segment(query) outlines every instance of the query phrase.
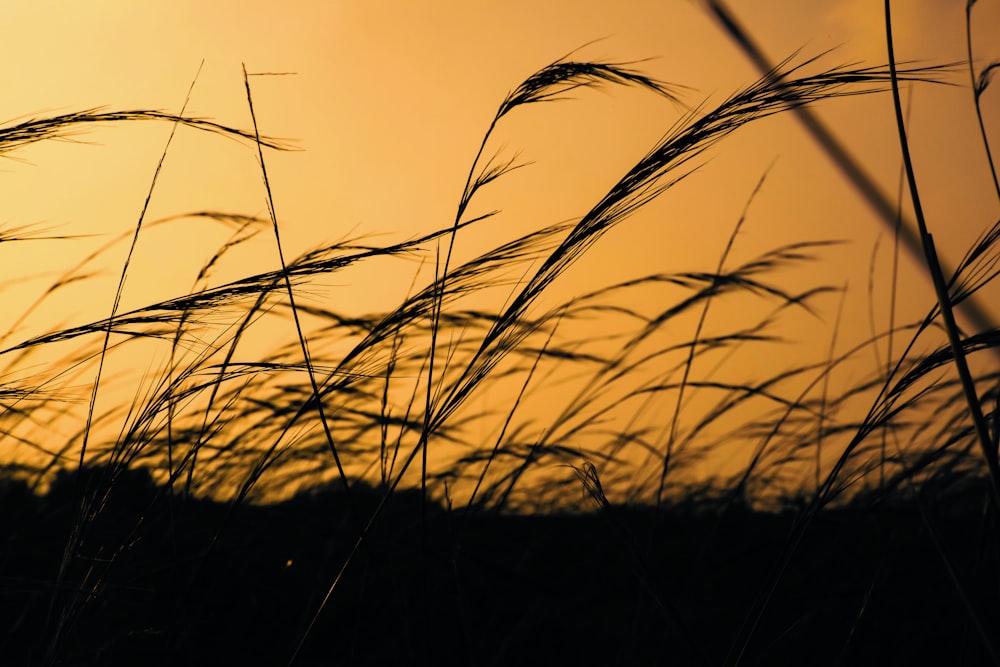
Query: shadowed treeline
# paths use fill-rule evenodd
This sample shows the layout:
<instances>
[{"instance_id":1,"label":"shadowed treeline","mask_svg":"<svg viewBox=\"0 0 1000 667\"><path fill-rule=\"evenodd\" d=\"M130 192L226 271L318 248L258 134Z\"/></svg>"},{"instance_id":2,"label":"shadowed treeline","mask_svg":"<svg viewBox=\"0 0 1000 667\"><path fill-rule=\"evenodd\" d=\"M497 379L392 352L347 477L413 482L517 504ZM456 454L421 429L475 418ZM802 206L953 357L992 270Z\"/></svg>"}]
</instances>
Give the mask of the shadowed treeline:
<instances>
[{"instance_id":1,"label":"shadowed treeline","mask_svg":"<svg viewBox=\"0 0 1000 667\"><path fill-rule=\"evenodd\" d=\"M704 497L654 512L647 507L617 507L586 514L511 515L473 514L422 505L418 492L394 493L303 644L298 664L512 664L726 664L744 649L743 664L987 664L988 658L969 621L971 611L986 628L995 627L998 546L995 517L984 526L976 515L985 490L982 485L922 491L923 517L915 503L849 507L820 514L789 560L785 558L799 513L755 512ZM79 605L54 648L61 664L285 664L307 628L320 597L356 539L356 520L373 512L382 494L363 485L355 486L353 515L342 489L318 489L277 505L242 506L173 497L139 469L118 477L80 540L76 561L53 592L51 574L58 567L65 536L79 517L73 511L79 488L100 488L101 469L61 476L47 495L38 498L20 484L4 485L2 595L3 655L8 664L34 664L44 655L47 625L61 621L51 610ZM776 589L768 591L768 578L778 566L785 568ZM947 544L945 566L935 543Z\"/></svg>"}]
</instances>

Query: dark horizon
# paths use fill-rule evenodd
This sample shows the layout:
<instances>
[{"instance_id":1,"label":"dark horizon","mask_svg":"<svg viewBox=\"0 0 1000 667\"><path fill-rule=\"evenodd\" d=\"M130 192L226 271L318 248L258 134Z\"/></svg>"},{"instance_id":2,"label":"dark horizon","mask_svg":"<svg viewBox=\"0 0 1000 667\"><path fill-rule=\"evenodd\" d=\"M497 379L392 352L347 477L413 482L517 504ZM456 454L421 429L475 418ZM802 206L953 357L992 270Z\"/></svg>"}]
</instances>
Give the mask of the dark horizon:
<instances>
[{"instance_id":1,"label":"dark horizon","mask_svg":"<svg viewBox=\"0 0 1000 667\"><path fill-rule=\"evenodd\" d=\"M995 603L997 533L974 514L930 496L902 504L824 510L802 528L803 509L774 514L749 511L738 504L664 509L609 507L586 514L516 516L424 505L415 491L393 496L324 606L321 602L380 496L356 486L353 517L342 490L311 494L276 505L239 507L163 494L142 471L128 470L112 487L99 512L85 522L77 553L54 589L62 551L75 522L80 490L88 488L87 478L65 474L45 497L32 496L24 486L0 484L6 545L0 576L6 583L0 615L9 632L1 650L17 664L35 664L56 657L56 664L251 664L286 664L315 618L294 665L340 658L352 664L486 664L492 661L658 664L726 664L746 645L742 664L922 663L988 664L988 655L970 626L970 611L985 628L1000 620ZM59 616L46 618L52 600L72 615L60 629L58 646L44 644ZM969 489L973 503L987 498L983 483ZM947 565L934 543L947 543ZM747 623L759 618L748 639ZM100 469L84 477L99 480Z\"/></svg>"}]
</instances>

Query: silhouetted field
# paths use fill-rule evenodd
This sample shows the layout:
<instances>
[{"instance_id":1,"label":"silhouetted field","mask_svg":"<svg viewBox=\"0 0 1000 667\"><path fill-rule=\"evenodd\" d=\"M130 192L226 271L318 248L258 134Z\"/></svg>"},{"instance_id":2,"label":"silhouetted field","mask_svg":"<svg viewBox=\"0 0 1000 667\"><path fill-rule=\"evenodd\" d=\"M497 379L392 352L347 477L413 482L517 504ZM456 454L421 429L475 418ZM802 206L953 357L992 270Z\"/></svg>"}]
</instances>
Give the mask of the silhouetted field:
<instances>
[{"instance_id":1,"label":"silhouetted field","mask_svg":"<svg viewBox=\"0 0 1000 667\"><path fill-rule=\"evenodd\" d=\"M802 512L767 513L716 504L661 509L618 507L586 514L500 515L422 506L419 493L395 493L308 634L296 664L725 664L733 662L752 624L756 624L741 665L899 664L989 664L972 622L981 622L989 634L998 625L998 543L994 513L984 522L977 508L985 499L985 486L976 485L940 504L927 492L920 502L931 510L923 518L915 505L828 510L817 515L792 551ZM81 537L79 556L53 589L67 536L77 518L77 493L102 475L63 475L46 496L36 497L20 484L6 484L2 497L2 615L4 664L32 664L55 648L59 664L210 665L233 664L286 664L359 534L358 518L371 515L380 497L374 489L355 486L353 514L342 491L319 491L279 504L238 506L171 496L139 469L122 474ZM61 646L51 647L43 641L65 600L86 602L62 630ZM97 587L81 590L94 568L102 573ZM778 567L786 567L766 605L765 597ZM946 544L947 565L933 541Z\"/></svg>"},{"instance_id":2,"label":"silhouetted field","mask_svg":"<svg viewBox=\"0 0 1000 667\"><path fill-rule=\"evenodd\" d=\"M285 259L263 155L284 145L260 136L254 115L249 74L243 73L253 131L162 111L81 111L0 126L0 154L63 137L95 123L161 122L250 142L263 178L269 218L202 210L186 217L234 230L205 260L188 292L126 311L121 305L132 254L124 260L106 317L25 334L24 324L38 305L99 275L90 263L114 245L114 240L59 276L0 336L0 437L6 449L0 494L0 664L77 665L379 664L820 665L1000 664L996 628L1000 627L1000 371L1000 331L981 304L1000 272L1000 221L988 218L956 268L943 274L910 180L915 226L894 224L905 216L828 140L820 143L894 231L894 240L931 268L935 296L923 318L897 321L895 293L926 286L898 283L898 263L892 259L886 323L871 315L871 337L835 355L838 320L815 360L788 359L782 346L791 313L816 316L820 299L839 290L783 273L811 261L832 242L792 240L738 263L730 255L747 215L740 215L714 269L658 271L559 298L549 289L607 233L688 176L705 155L747 124L833 99L891 92L900 130L904 129L898 84L939 85L956 67L934 64L897 70L890 50L888 67L784 62L716 106L682 104L681 90L619 64L561 59L538 70L503 98L475 153L452 220L421 237L382 247L350 238ZM497 211L477 213L478 193L521 166L493 132L511 115L578 91L613 86L633 87L685 111L653 145L576 219L539 227L467 259L452 253L457 239L496 221ZM428 264L401 301L367 314L342 313L323 288L353 266L416 257ZM217 281L213 272L223 258L261 231L271 231L279 267ZM997 64L977 70L970 58L971 101L981 122L983 95ZM706 5L752 56L752 44L716 1ZM285 335L263 352L246 340L267 324ZM63 238L15 228L0 231L0 242ZM144 369L135 386L118 387L110 368ZM128 238L133 251L148 229L143 208ZM696 473L715 461L732 465L702 485ZM831 388L829 378L850 363L851 385ZM732 316L745 299L756 305L749 321ZM953 309L977 324L971 332L958 328ZM282 502L273 499L292 488L312 489Z\"/></svg>"}]
</instances>

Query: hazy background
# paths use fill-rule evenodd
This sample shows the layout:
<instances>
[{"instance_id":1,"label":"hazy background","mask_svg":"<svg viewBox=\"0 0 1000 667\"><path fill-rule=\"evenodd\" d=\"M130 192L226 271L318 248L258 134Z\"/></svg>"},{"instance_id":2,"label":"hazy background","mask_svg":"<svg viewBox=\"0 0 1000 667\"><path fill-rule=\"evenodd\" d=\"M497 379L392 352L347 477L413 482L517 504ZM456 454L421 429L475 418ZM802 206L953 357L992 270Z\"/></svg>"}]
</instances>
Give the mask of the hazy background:
<instances>
[{"instance_id":1,"label":"hazy background","mask_svg":"<svg viewBox=\"0 0 1000 667\"><path fill-rule=\"evenodd\" d=\"M342 238L366 235L371 243L389 243L449 225L480 139L503 97L532 72L563 56L625 62L662 81L687 87L684 103L711 107L759 75L698 2L324 2L100 3L16 2L6 4L0 122L103 106L112 109L156 108L178 113L203 60L186 112L242 128L251 128L241 68L274 76L250 76L261 134L288 139L299 150L265 155L287 256ZM761 175L770 170L733 250L731 265L785 242L827 239L849 240L787 280L849 286L837 348L868 338L872 310L879 330L888 325L890 236L792 117L787 115L750 126L705 155L704 168L605 239L556 286L562 296L653 271L713 270L731 231ZM94 127L71 142L46 142L0 158L0 229L33 225L51 235L86 235L78 239L2 244L3 283L0 330L6 331L57 275L118 235L132 233L170 129L166 122ZM520 111L504 124L491 147L533 162L485 191L475 210L503 209L503 213L458 242L462 259L542 225L581 216L685 111L648 93L607 88ZM956 86L906 86L910 135L926 212L940 251L952 265L1000 212L980 143L966 69L959 66L949 78ZM732 9L772 60L812 57L833 48L821 65L885 62L882 3L858 0L784 1L733 3ZM244 143L181 128L171 145L146 217L147 222L203 209L267 215L256 151ZM121 310L186 293L204 261L232 232L220 225L183 218L143 233L130 269ZM896 192L900 176L899 150L889 94L824 103L817 111L889 193ZM965 59L965 2L895 3L896 58L934 64ZM5 346L40 331L108 316L127 242L119 242L92 266L104 274L79 286L71 298L46 302L5 341ZM365 312L389 308L409 291L418 265L395 263L332 276L320 300L339 310ZM787 332L789 355L826 356L840 300L830 295L819 318L799 318ZM980 67L1000 57L1000 2L980 0L974 11L975 56ZM263 233L219 267L215 281L277 267L272 237ZM906 321L926 313L934 298L922 269L903 255L899 317ZM984 96L991 138L1000 136L997 92ZM874 274L870 270L875 243L882 237ZM119 371L143 372L142 361Z\"/></svg>"}]
</instances>

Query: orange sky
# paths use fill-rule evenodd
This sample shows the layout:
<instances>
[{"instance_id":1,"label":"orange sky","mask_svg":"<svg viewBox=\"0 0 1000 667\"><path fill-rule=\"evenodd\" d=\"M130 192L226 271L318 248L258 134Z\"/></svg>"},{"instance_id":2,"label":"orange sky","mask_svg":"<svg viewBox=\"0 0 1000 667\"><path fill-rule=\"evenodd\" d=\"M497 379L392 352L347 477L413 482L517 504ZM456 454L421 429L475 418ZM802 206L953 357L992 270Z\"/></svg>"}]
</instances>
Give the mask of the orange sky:
<instances>
[{"instance_id":1,"label":"orange sky","mask_svg":"<svg viewBox=\"0 0 1000 667\"><path fill-rule=\"evenodd\" d=\"M541 2L303 2L290 5L257 0L246 2L100 3L15 2L6 9L0 122L92 107L180 109L199 64L204 60L187 112L241 127L250 127L241 70L289 74L251 79L261 133L293 140L299 151L265 155L288 256L325 242L367 233L375 243L399 240L449 224L478 143L503 96L533 71L578 48L578 58L643 62L636 67L661 80L686 86L685 103L712 105L757 77L755 70L697 2ZM866 285L872 245L884 229L791 116L745 129L705 156L705 168L609 236L559 285L561 295L653 271L712 270L754 184L773 165L734 251L734 263L785 242L815 239L849 239L811 268L810 280L851 287L843 344L868 336ZM146 123L93 129L72 143L56 142L23 149L0 163L1 226L40 225L55 234L87 234L94 238L0 247L5 284L4 328L61 271L113 237L133 229L170 126ZM577 99L525 110L502 127L494 144L535 163L486 192L480 206L505 211L476 235L459 240L462 258L546 224L579 216L678 119L681 109L647 94L611 88L578 94ZM909 129L925 206L939 248L952 264L999 212L977 136L966 70L959 67L952 78L958 87L913 87ZM884 61L881 3L835 0L808 3L773 1L734 4L734 11L773 60L837 49L823 64ZM182 129L172 144L146 220L209 209L264 215L264 197L255 152L245 144ZM230 233L202 222L180 221L144 236L133 259L123 309L187 291L200 265ZM888 192L894 192L899 178L898 144L888 95L838 101L818 111ZM934 63L964 60L964 2L896 3L897 57ZM74 323L107 315L126 245L107 255L107 278L86 283L71 302L47 304L24 327L25 334L50 327L58 319ZM362 271L328 282L339 309L366 311L385 308L409 290L414 264L396 274ZM974 39L980 65L1000 57L1000 3L983 1L976 6ZM908 262L903 274L905 317L914 318L931 306L933 294L920 269ZM273 242L264 234L219 276L274 268ZM795 331L795 336L825 351L838 302L832 296L814 330ZM995 90L985 99L993 138L1000 135ZM880 273L882 306L888 274ZM21 278L45 272L38 282Z\"/></svg>"}]
</instances>

